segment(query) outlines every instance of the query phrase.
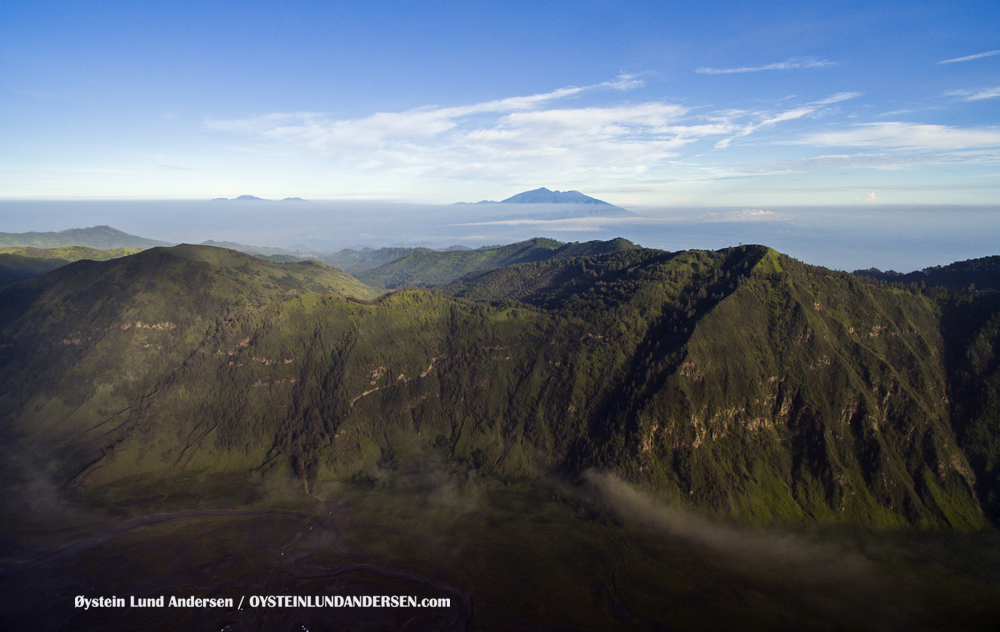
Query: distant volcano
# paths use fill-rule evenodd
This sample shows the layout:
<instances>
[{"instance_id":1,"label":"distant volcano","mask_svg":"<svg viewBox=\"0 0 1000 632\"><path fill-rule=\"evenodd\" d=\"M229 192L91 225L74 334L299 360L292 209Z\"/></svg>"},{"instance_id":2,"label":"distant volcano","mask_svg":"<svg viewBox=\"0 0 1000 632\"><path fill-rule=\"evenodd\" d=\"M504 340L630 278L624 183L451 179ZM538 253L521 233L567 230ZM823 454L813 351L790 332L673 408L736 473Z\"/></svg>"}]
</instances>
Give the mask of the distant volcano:
<instances>
[{"instance_id":1,"label":"distant volcano","mask_svg":"<svg viewBox=\"0 0 1000 632\"><path fill-rule=\"evenodd\" d=\"M578 191L553 191L543 187L538 189L520 193L499 202L488 200L484 200L474 204L479 205L546 205L545 216L551 219L556 216L568 218L594 216L611 217L630 216L635 215L626 210L601 200L586 195ZM559 211L548 205L563 205ZM579 208L585 204L585 209ZM461 202L457 204L469 204Z\"/></svg>"},{"instance_id":2,"label":"distant volcano","mask_svg":"<svg viewBox=\"0 0 1000 632\"><path fill-rule=\"evenodd\" d=\"M236 198L213 198L212 201L225 201L248 202L270 202L275 201L251 195L242 195ZM308 200L298 197L287 197L279 201L282 202L305 202Z\"/></svg>"},{"instance_id":3,"label":"distant volcano","mask_svg":"<svg viewBox=\"0 0 1000 632\"><path fill-rule=\"evenodd\" d=\"M523 192L501 201L500 203L511 204L590 204L610 206L615 206L603 201L586 195L574 190L565 192L553 191L543 187L535 190Z\"/></svg>"},{"instance_id":4,"label":"distant volcano","mask_svg":"<svg viewBox=\"0 0 1000 632\"><path fill-rule=\"evenodd\" d=\"M259 197L251 195L242 195L238 197L230 199L226 198L215 198L211 201L269 201Z\"/></svg>"}]
</instances>

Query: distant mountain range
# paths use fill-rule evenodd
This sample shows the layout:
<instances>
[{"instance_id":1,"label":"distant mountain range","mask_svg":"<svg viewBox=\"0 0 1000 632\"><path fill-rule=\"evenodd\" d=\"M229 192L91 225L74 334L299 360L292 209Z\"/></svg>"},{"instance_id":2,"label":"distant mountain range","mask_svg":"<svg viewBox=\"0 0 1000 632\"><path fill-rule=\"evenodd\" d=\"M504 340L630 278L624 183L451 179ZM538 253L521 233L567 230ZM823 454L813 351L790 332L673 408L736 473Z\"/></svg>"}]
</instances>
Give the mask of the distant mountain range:
<instances>
[{"instance_id":1,"label":"distant mountain range","mask_svg":"<svg viewBox=\"0 0 1000 632\"><path fill-rule=\"evenodd\" d=\"M249 202L269 202L275 200L270 200L251 195L242 195L232 199L221 197L223 198L215 198L211 201L226 201ZM284 202L302 202L307 201L299 197L287 197L279 201Z\"/></svg>"}]
</instances>

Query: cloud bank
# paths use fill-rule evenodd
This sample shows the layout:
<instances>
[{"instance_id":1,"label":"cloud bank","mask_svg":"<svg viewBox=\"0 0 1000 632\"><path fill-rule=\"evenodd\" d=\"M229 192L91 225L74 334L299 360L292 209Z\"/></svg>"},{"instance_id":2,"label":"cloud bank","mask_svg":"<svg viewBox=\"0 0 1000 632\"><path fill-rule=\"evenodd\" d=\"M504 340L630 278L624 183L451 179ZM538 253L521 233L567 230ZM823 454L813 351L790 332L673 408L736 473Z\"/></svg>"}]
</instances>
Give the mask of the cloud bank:
<instances>
[{"instance_id":1,"label":"cloud bank","mask_svg":"<svg viewBox=\"0 0 1000 632\"><path fill-rule=\"evenodd\" d=\"M602 91L631 91L645 84L633 75L621 75L614 80L583 87L565 87L550 92L453 107L427 106L399 112L379 112L363 118L343 119L319 112L277 113L243 119L206 121L210 130L248 136L260 142L254 151L281 154L302 154L345 163L362 172L392 171L411 176L471 180L568 182L589 181L596 177L614 180L642 177L653 168L664 168L680 155L682 149L707 139L718 150L724 150L737 140L800 118L821 116L833 105L860 95L855 92L843 92L795 107L773 110L735 110L711 111L661 100L580 106L570 102L584 94Z\"/></svg>"}]
</instances>

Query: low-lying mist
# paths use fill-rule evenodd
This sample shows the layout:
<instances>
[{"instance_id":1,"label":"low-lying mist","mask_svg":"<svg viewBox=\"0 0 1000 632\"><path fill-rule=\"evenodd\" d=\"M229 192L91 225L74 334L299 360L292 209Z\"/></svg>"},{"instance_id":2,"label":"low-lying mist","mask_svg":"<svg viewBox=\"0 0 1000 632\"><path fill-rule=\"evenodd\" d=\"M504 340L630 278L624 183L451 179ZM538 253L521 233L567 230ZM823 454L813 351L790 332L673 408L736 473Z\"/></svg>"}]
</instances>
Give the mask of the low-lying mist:
<instances>
[{"instance_id":1,"label":"low-lying mist","mask_svg":"<svg viewBox=\"0 0 1000 632\"><path fill-rule=\"evenodd\" d=\"M611 512L626 525L692 544L705 550L707 563L713 564L724 573L737 575L781 590L787 602L799 602L807 608L855 629L911 629L912 616L921 610L917 598L908 593L851 543L831 534L819 535L794 534L775 529L754 529L722 524L684 510L663 505L612 474L588 470L583 476L585 483L580 492L589 500Z\"/></svg>"},{"instance_id":2,"label":"low-lying mist","mask_svg":"<svg viewBox=\"0 0 1000 632\"><path fill-rule=\"evenodd\" d=\"M33 495L31 512L57 531L67 524L58 515L89 523L66 534L67 541L36 552L34 563L20 554L9 569L30 568L41 577L73 564L73 559L151 555L142 551L169 551L171 532L228 538L229 552L274 570L318 578L345 568L382 569L467 594L473 606L473 627L541 629L554 624L592 630L668 623L681 629L823 629L884 630L939 629L950 621L973 628L1000 610L989 590L999 582L1000 548L989 538L967 539L947 534L882 534L846 529L748 527L727 522L664 503L613 474L591 470L574 479L553 476L513 481L492 480L461 464L430 459L413 468L374 467L361 478L347 482L309 481L279 471L250 483L209 477L153 482L144 487L82 497L55 484L52 473L26 467L15 490L18 495ZM90 576L77 566L75 582L94 583L93 590L116 577L113 573ZM196 562L226 568L228 563L207 547ZM121 508L95 507L99 498L133 498ZM252 524L270 530L265 542L247 537Z\"/></svg>"}]
</instances>

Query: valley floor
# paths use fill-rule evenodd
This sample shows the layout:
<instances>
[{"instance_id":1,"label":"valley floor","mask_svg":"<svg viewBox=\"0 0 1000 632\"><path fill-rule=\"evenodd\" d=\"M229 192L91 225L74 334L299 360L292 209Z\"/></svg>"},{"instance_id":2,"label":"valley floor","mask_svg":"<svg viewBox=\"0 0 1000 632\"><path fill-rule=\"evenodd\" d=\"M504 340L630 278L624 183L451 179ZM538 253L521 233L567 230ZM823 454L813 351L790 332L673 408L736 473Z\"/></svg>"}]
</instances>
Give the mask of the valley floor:
<instances>
[{"instance_id":1,"label":"valley floor","mask_svg":"<svg viewBox=\"0 0 1000 632\"><path fill-rule=\"evenodd\" d=\"M1000 618L1000 539L992 531L970 535L934 532L874 533L847 529L782 531L736 527L656 505L627 503L627 489L613 497L595 485L572 486L547 480L511 486L427 481L403 484L330 486L299 497L296 508L173 511L177 507L134 507L132 519L107 519L70 531L24 534L6 543L0 575L0 624L6 629L389 630L989 630ZM450 599L447 608L261 608L248 605L251 595L394 595ZM75 608L77 597L218 597L244 601L242 608Z\"/></svg>"}]
</instances>

